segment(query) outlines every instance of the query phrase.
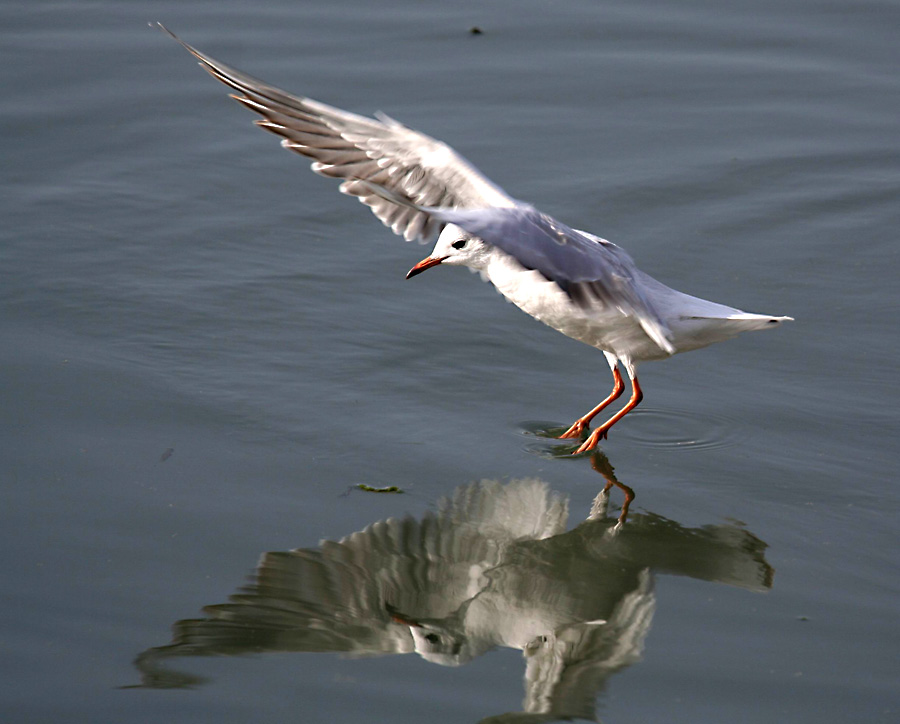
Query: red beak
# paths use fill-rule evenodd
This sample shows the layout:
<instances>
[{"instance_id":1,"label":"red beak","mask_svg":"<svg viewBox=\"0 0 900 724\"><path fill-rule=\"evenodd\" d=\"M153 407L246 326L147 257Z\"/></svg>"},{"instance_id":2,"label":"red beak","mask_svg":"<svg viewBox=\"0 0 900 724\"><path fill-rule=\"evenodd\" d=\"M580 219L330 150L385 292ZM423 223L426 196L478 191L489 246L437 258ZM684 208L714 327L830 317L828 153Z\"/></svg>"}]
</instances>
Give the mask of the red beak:
<instances>
[{"instance_id":1,"label":"red beak","mask_svg":"<svg viewBox=\"0 0 900 724\"><path fill-rule=\"evenodd\" d=\"M407 274L405 279L409 279L434 266L441 264L447 257L431 257L429 256L424 259L411 268Z\"/></svg>"}]
</instances>

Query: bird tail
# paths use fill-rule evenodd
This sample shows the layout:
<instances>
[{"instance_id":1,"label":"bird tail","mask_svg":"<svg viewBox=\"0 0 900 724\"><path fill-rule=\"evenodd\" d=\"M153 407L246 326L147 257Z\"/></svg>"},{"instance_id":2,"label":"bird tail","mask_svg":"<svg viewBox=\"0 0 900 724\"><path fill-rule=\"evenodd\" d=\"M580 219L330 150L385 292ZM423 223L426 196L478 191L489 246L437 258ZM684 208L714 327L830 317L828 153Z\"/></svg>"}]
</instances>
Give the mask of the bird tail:
<instances>
[{"instance_id":1,"label":"bird tail","mask_svg":"<svg viewBox=\"0 0 900 724\"><path fill-rule=\"evenodd\" d=\"M705 316L701 315L693 316L694 319L714 319L729 322L741 331L754 331L776 326L786 321L794 321L793 317L785 316L778 316L766 315L743 312L737 312L726 316Z\"/></svg>"}]
</instances>

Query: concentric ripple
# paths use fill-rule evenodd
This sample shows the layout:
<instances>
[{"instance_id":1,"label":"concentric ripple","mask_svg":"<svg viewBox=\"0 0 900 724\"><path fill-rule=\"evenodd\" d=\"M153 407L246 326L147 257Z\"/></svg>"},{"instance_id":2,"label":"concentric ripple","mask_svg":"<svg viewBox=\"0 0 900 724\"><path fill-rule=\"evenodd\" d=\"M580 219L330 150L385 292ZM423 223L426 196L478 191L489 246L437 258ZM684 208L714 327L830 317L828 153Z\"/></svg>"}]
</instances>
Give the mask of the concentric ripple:
<instances>
[{"instance_id":1,"label":"concentric ripple","mask_svg":"<svg viewBox=\"0 0 900 724\"><path fill-rule=\"evenodd\" d=\"M740 421L721 415L681 410L648 408L643 410L636 410L627 417L628 424L613 429L623 436L640 443L664 450L698 450L725 447L737 444L741 429Z\"/></svg>"}]
</instances>

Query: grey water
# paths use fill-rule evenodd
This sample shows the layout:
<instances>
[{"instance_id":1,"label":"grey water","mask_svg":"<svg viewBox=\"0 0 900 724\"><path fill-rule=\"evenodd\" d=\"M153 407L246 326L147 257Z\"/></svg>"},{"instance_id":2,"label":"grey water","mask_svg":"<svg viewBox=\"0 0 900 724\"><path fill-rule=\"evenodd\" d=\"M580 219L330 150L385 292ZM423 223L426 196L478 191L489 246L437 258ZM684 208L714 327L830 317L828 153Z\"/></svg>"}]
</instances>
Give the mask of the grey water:
<instances>
[{"instance_id":1,"label":"grey water","mask_svg":"<svg viewBox=\"0 0 900 724\"><path fill-rule=\"evenodd\" d=\"M898 718L898 326L900 195L900 3L811 1L413 2L11 2L0 6L0 123L2 146L0 253L0 720L12 722L412 722L600 720L604 721L893 722ZM150 21L162 21L202 51L276 85L366 115L379 110L454 147L512 195L625 247L643 269L677 289L752 311L794 316L792 324L640 368L645 403L612 430L599 455L572 457L543 431L566 426L605 396L612 384L603 355L538 324L462 270L436 269L407 282L402 277L429 250L394 237L369 212L249 123L253 118ZM615 525L624 494L613 479L636 493L625 525Z\"/></svg>"}]
</instances>

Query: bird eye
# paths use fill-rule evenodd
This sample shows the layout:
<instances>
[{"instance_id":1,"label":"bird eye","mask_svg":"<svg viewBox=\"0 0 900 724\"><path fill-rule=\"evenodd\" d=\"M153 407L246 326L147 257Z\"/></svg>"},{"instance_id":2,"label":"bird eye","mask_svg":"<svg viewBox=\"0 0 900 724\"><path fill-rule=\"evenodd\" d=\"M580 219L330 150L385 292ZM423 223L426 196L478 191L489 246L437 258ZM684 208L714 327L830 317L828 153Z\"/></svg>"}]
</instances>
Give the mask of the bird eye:
<instances>
[{"instance_id":1,"label":"bird eye","mask_svg":"<svg viewBox=\"0 0 900 724\"><path fill-rule=\"evenodd\" d=\"M436 644L440 641L440 637L437 634L431 633L424 635L425 640L432 644Z\"/></svg>"},{"instance_id":2,"label":"bird eye","mask_svg":"<svg viewBox=\"0 0 900 724\"><path fill-rule=\"evenodd\" d=\"M456 241L451 244L452 247L456 249L461 249L466 246L467 241L468 240L464 238Z\"/></svg>"}]
</instances>

